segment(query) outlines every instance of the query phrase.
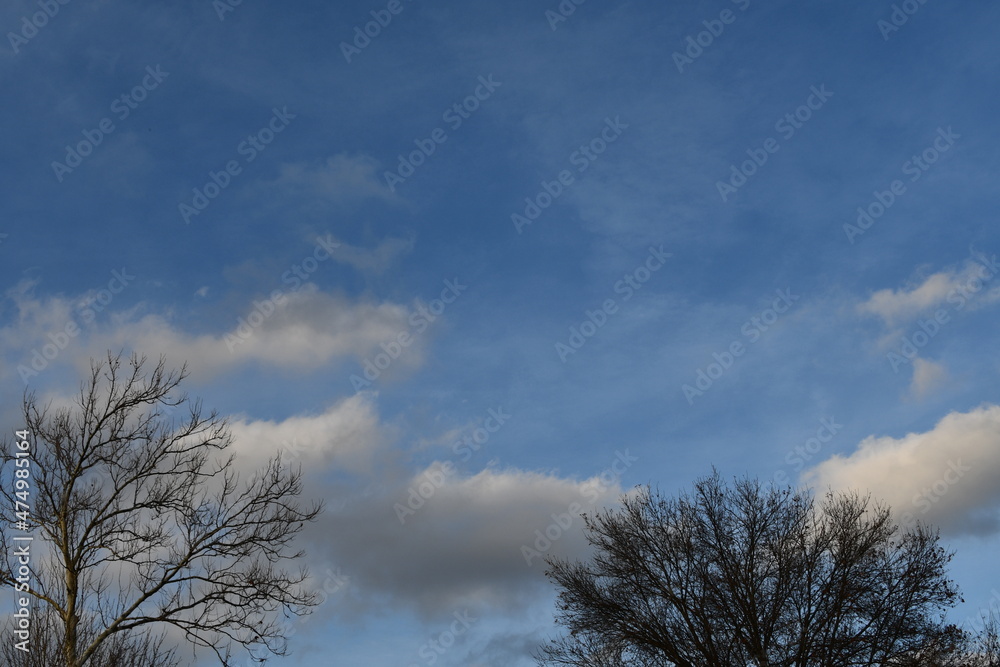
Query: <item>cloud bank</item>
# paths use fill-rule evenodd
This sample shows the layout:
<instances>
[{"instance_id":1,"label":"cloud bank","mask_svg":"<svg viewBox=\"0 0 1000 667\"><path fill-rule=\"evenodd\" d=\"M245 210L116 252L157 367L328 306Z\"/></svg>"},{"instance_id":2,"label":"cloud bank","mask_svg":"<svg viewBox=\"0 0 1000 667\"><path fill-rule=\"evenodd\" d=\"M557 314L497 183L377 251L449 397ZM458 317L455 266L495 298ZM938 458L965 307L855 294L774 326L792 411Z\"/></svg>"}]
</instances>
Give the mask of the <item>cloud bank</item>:
<instances>
[{"instance_id":1,"label":"cloud bank","mask_svg":"<svg viewBox=\"0 0 1000 667\"><path fill-rule=\"evenodd\" d=\"M854 453L847 456L834 456L804 473L803 480L821 492L826 489L870 491L873 496L889 503L904 523L917 520L937 525L948 535L988 535L1000 532L1000 405L986 405L967 412L952 412L939 421L931 430L920 433L910 433L900 438L871 436L861 442Z\"/></svg>"}]
</instances>

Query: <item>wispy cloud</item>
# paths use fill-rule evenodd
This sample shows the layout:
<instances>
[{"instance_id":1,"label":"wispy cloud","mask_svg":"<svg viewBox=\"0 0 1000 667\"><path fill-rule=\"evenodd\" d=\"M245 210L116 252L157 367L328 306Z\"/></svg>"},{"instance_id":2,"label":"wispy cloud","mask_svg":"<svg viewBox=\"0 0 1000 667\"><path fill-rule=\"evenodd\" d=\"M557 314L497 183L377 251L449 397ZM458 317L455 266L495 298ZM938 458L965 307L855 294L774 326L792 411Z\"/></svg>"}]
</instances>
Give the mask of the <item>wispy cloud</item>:
<instances>
[{"instance_id":1,"label":"wispy cloud","mask_svg":"<svg viewBox=\"0 0 1000 667\"><path fill-rule=\"evenodd\" d=\"M917 282L898 289L885 288L877 291L857 307L861 313L878 316L889 326L896 326L905 323L951 299L963 298L969 293L978 292L983 286L983 282L992 280L996 273L995 260L984 258L978 261L970 259L960 268L953 268L935 273ZM987 293L979 297L981 304L996 301L1000 295L1000 290L995 284Z\"/></svg>"},{"instance_id":2,"label":"wispy cloud","mask_svg":"<svg viewBox=\"0 0 1000 667\"><path fill-rule=\"evenodd\" d=\"M923 399L946 383L948 376L947 370L942 364L917 357L913 362L914 369L910 387L911 393L916 399Z\"/></svg>"},{"instance_id":3,"label":"wispy cloud","mask_svg":"<svg viewBox=\"0 0 1000 667\"><path fill-rule=\"evenodd\" d=\"M332 255L335 261L351 266L360 272L367 274L379 275L387 271L401 257L409 253L413 250L415 242L413 237L406 238L398 237L390 237L382 240L374 248L367 248L342 242L336 253Z\"/></svg>"},{"instance_id":4,"label":"wispy cloud","mask_svg":"<svg viewBox=\"0 0 1000 667\"><path fill-rule=\"evenodd\" d=\"M206 377L250 363L307 371L350 358L362 358L378 349L380 343L396 339L401 331L408 331L409 308L401 304L365 300L353 301L342 295L326 293L309 284L275 302L263 297L252 301L253 310L234 320L230 330L207 334L191 334L173 322L168 311L148 313L149 308L142 304L126 309L109 308L96 319L81 318L82 304L92 303L92 296L34 298L26 284L7 294L17 310L16 324L0 328L0 339L6 358L19 366L31 361L32 351L50 342L51 335L61 338L69 325L75 328L51 363L73 362L79 369L87 366L91 356L102 356L106 349L130 349L156 356L162 354L174 365L187 362L196 376ZM423 337L409 346L400 361L401 367L416 367L422 362Z\"/></svg>"},{"instance_id":5,"label":"wispy cloud","mask_svg":"<svg viewBox=\"0 0 1000 667\"><path fill-rule=\"evenodd\" d=\"M327 158L326 161L285 163L280 165L278 177L270 184L299 196L311 196L333 203L351 202L371 198L394 202L396 198L377 177L378 161L369 156L362 154L352 156L346 153L340 153Z\"/></svg>"}]
</instances>

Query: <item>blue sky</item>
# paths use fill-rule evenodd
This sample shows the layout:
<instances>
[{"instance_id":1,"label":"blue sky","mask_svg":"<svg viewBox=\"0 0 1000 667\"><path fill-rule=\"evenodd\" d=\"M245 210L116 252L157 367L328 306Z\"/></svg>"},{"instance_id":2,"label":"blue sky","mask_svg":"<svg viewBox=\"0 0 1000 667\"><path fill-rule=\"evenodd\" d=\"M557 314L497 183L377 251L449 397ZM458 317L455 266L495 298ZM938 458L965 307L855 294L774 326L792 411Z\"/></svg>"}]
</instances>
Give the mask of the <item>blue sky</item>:
<instances>
[{"instance_id":1,"label":"blue sky","mask_svg":"<svg viewBox=\"0 0 1000 667\"><path fill-rule=\"evenodd\" d=\"M6 280L0 311L4 423L12 423L24 388L57 398L72 392L89 359L107 349L135 349L192 367L187 389L233 420L238 455L249 466L284 448L307 467L307 493L327 500L329 510L305 536L308 562L329 597L295 632L292 655L275 665L528 665L531 649L552 633L553 595L531 550L547 529L556 536L544 553L573 557L585 554L578 518L563 530L560 514L603 506L637 483L675 492L711 470L828 488L863 488L943 530L966 601L953 615L958 622L991 602L1000 524L1000 410L996 209L997 95L996 4L966 2L645 2L371 3L71 0L29 25L45 3L11 0L0 7L3 159L0 165L0 254ZM440 652L428 643L455 628L455 644Z\"/></svg>"}]
</instances>

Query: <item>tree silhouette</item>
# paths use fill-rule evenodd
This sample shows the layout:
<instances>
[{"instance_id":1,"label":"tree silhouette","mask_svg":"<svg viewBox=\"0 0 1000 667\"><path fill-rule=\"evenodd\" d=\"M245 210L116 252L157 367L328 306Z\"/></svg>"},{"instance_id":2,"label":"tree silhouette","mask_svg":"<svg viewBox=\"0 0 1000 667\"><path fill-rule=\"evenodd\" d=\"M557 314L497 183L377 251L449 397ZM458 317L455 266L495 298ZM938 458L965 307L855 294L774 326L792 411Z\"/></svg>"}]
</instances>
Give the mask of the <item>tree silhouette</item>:
<instances>
[{"instance_id":1,"label":"tree silhouette","mask_svg":"<svg viewBox=\"0 0 1000 667\"><path fill-rule=\"evenodd\" d=\"M108 354L106 361L94 361L74 405L67 407L40 406L34 394L26 394L22 408L30 442L30 480L32 509L29 521L34 536L29 595L58 619L62 667L98 666L102 648L119 636L134 639L154 627L175 626L196 647L207 647L225 665L233 664L232 648L243 645L255 656L286 653L287 648L276 616L307 613L317 600L300 587L308 575L303 568L291 573L284 568L303 554L290 550L292 538L322 510L319 505L303 508L297 501L302 489L300 470L289 470L277 456L244 481L236 471L233 456L225 451L233 441L227 423L215 413L203 415L200 403L177 391L187 367L168 372L163 359L150 369L145 357ZM7 545L16 501L13 483L2 483L0 493L4 499L2 530ZM15 585L18 564L9 551L0 573L0 583ZM5 439L2 452L5 464L16 458L15 444Z\"/></svg>"},{"instance_id":2,"label":"tree silhouette","mask_svg":"<svg viewBox=\"0 0 1000 667\"><path fill-rule=\"evenodd\" d=\"M952 555L939 545L939 534L922 525L901 532L887 508L858 495L830 493L819 508L810 495L789 489L764 489L760 483L746 478L727 486L716 473L695 483L693 492L669 499L647 489L625 497L621 508L585 518L585 531L595 553L587 563L550 559L547 574L560 590L558 620L570 633L549 643L537 656L539 664L682 667L879 667L934 664L928 659L964 659L970 667L974 664L967 634L943 622L944 611L960 600L956 586L945 574Z\"/></svg>"},{"instance_id":3,"label":"tree silhouette","mask_svg":"<svg viewBox=\"0 0 1000 667\"><path fill-rule=\"evenodd\" d=\"M4 667L53 667L64 664L65 657L63 649L65 628L52 608L36 604L31 609L30 649L22 650L15 646L15 642L7 641L0 643L0 664ZM90 658L90 664L102 667L179 667L180 663L175 650L165 647L164 636L154 637L146 633L134 633L118 632L102 642ZM82 619L77 629L78 639L84 644L89 644L98 633L98 628L86 619ZM2 631L5 638L13 636L14 625L9 619Z\"/></svg>"}]
</instances>

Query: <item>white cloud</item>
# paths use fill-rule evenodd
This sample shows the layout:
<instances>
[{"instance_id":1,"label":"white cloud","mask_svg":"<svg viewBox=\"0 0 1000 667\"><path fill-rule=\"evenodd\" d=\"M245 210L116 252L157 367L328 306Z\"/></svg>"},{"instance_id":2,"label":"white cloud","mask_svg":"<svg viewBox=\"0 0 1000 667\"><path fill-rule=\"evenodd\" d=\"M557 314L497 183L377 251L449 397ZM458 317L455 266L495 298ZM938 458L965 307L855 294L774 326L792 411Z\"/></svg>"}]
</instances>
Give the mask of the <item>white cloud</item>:
<instances>
[{"instance_id":1,"label":"white cloud","mask_svg":"<svg viewBox=\"0 0 1000 667\"><path fill-rule=\"evenodd\" d=\"M284 462L313 470L332 468L356 474L371 474L378 458L386 455L385 447L395 438L395 430L380 423L372 393L360 393L337 402L320 415L291 417L280 422L255 420L242 416L230 419L235 451L243 467L257 467L280 451Z\"/></svg>"},{"instance_id":2,"label":"white cloud","mask_svg":"<svg viewBox=\"0 0 1000 667\"><path fill-rule=\"evenodd\" d=\"M175 364L188 361L194 372L217 372L231 366L250 361L285 367L308 370L325 365L336 359L353 355L361 358L376 349L379 343L395 339L399 332L407 330L408 309L399 304L352 303L343 297L305 288L286 296L287 304L275 306L269 316L267 306L250 310L243 317L248 326L241 330L236 326L225 334L192 336L176 329L160 315L149 315L136 322L119 318L108 340L99 341L97 348L127 346L141 350L151 350L164 354ZM407 349L408 355L401 363L415 364L420 358L419 346ZM258 327L249 327L251 323L261 320L254 312L259 312L265 316Z\"/></svg>"},{"instance_id":3,"label":"white cloud","mask_svg":"<svg viewBox=\"0 0 1000 667\"><path fill-rule=\"evenodd\" d=\"M910 433L900 438L870 436L861 442L854 453L846 457L837 455L803 473L803 480L822 491L829 487L838 490L857 489L887 501L903 518L908 513L917 519L939 525L944 532L955 534L977 534L994 533L1000 530L1000 406L988 405L964 413L952 412L939 421L932 430L921 433Z\"/></svg>"},{"instance_id":4,"label":"white cloud","mask_svg":"<svg viewBox=\"0 0 1000 667\"><path fill-rule=\"evenodd\" d=\"M177 328L166 314L138 314L146 308L142 304L127 311L115 311L113 302L96 317L85 318L87 296L75 300L57 296L39 300L30 294L31 285L26 283L6 293L18 311L10 325L0 328L0 350L13 367L30 365L33 351L50 342L52 336L62 337L68 325L76 325L75 333L64 341L64 349L47 365L72 363L79 369L89 368L90 357L103 357L107 350L130 349L156 357L163 354L173 367L188 361L193 376L208 376L251 362L294 369L311 370L350 357L361 358L378 351L379 344L396 338L409 328L410 311L405 305L367 301L353 302L342 296L325 293L308 284L296 292L285 295L286 302L276 305L263 298L248 304L240 330L234 317L232 330L195 336ZM416 336L391 369L418 367L423 358L423 337Z\"/></svg>"},{"instance_id":5,"label":"white cloud","mask_svg":"<svg viewBox=\"0 0 1000 667\"><path fill-rule=\"evenodd\" d=\"M918 286L899 290L883 289L876 292L864 303L860 307L861 311L882 317L890 325L897 321L907 319L927 309L944 302L949 292L956 288L959 280L958 276L950 272L941 272L932 275Z\"/></svg>"},{"instance_id":6,"label":"white cloud","mask_svg":"<svg viewBox=\"0 0 1000 667\"><path fill-rule=\"evenodd\" d=\"M983 284L993 279L996 273L995 258L992 262L984 256L979 256L976 260L968 259L962 269L951 269L932 274L921 282L898 290L884 289L877 291L858 307L860 312L881 317L888 326L894 326L912 319L924 312L953 300L966 299L983 289ZM995 287L978 299L984 302L994 302L1000 295L1000 288Z\"/></svg>"}]
</instances>

